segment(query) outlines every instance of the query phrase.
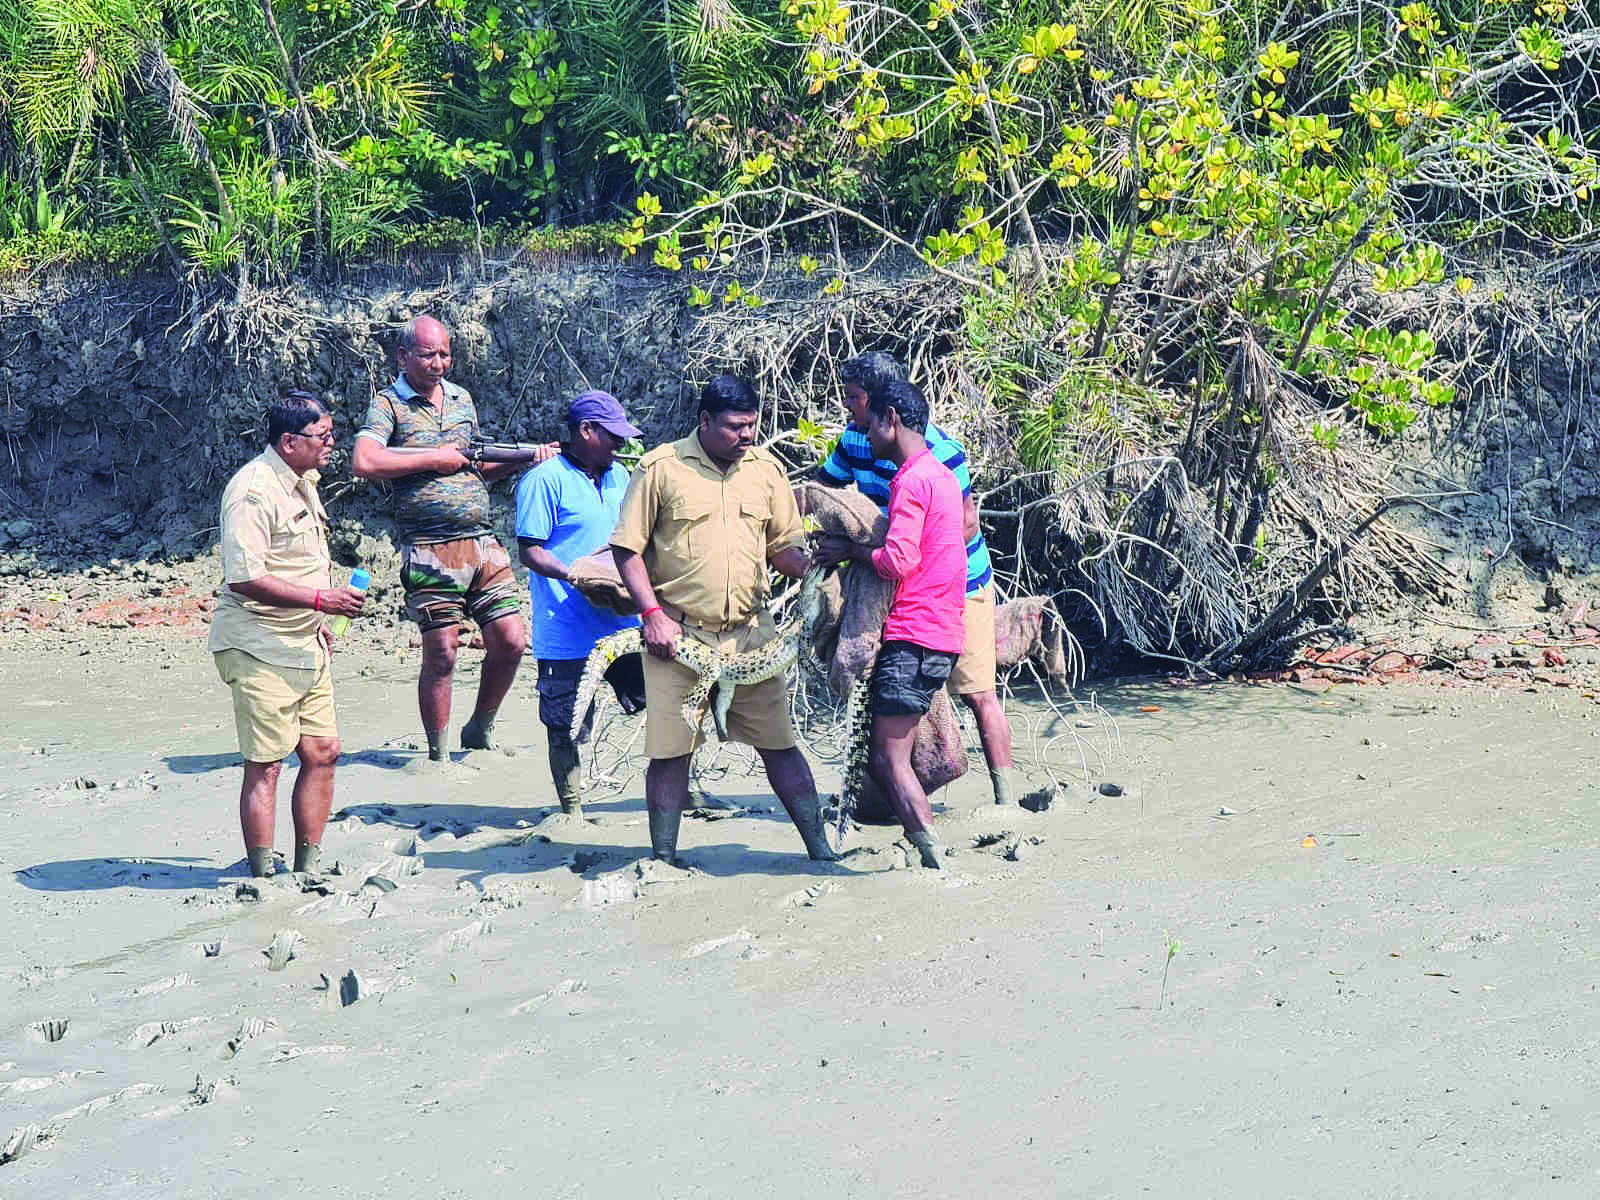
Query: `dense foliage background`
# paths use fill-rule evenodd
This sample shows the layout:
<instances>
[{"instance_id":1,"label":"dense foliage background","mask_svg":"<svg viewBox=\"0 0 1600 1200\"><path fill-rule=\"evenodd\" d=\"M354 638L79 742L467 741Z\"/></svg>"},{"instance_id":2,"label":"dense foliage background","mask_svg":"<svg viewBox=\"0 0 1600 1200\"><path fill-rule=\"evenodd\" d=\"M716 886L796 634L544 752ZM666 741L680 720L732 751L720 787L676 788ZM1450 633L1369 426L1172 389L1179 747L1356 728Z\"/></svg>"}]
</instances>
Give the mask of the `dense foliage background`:
<instances>
[{"instance_id":1,"label":"dense foliage background","mask_svg":"<svg viewBox=\"0 0 1600 1200\"><path fill-rule=\"evenodd\" d=\"M505 0L0 0L0 242L12 267L61 256L101 259L160 252L176 270L273 272L403 239L471 240L479 224L515 228L632 218L641 191L676 210L763 177L804 196L765 193L786 213L844 207L947 264L969 249L982 253L1103 224L1127 185L1164 199L1194 182L1161 160L1120 163L1101 123L1121 111L1120 128L1196 99L1188 120L1251 144L1269 133L1303 144L1330 182L1352 176L1381 135L1411 130L1377 166L1416 185L1404 198L1409 215L1445 223L1452 238L1502 234L1511 221L1542 237L1580 235L1593 208L1557 168L1593 147L1600 97L1590 66L1597 48L1591 13L1567 0L1455 0L1445 5L1254 0L1236 9L1148 0L838 3L831 0ZM1100 199L1080 204L1070 194L1085 179ZM859 240L859 222L826 235ZM788 225L790 240L821 232Z\"/></svg>"},{"instance_id":2,"label":"dense foliage background","mask_svg":"<svg viewBox=\"0 0 1600 1200\"><path fill-rule=\"evenodd\" d=\"M1380 450L1425 412L1505 377L1506 346L1541 335L1535 308L1481 278L1496 254L1592 252L1600 182L1600 34L1590 0L534 0L0 0L0 273L58 262L160 267L200 294L194 338L239 343L250 296L393 245L576 244L680 274L707 368L757 371L800 458L826 444L831 361L876 345L905 357L1001 482L990 499L992 523L1016 585L1049 589L1075 619L1143 655L1219 663L1259 659L1314 609L1336 615L1384 579L1419 588L1444 587L1437 565L1381 522L1388 508L1426 498L1401 492Z\"/></svg>"}]
</instances>

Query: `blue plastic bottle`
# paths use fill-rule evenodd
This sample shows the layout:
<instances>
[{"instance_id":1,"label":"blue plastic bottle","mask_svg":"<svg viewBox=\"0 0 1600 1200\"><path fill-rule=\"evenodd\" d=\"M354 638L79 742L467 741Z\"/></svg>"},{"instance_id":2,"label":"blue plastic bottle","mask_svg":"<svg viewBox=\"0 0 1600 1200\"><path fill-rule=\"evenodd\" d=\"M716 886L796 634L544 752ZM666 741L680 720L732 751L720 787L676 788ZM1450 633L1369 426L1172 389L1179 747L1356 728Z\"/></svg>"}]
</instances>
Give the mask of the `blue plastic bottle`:
<instances>
[{"instance_id":1,"label":"blue plastic bottle","mask_svg":"<svg viewBox=\"0 0 1600 1200\"><path fill-rule=\"evenodd\" d=\"M365 569L357 568L352 572L349 583L350 588L364 593L370 585L370 575ZM327 623L330 631L334 636L341 636L345 634L350 624L350 617L341 614L333 616Z\"/></svg>"}]
</instances>

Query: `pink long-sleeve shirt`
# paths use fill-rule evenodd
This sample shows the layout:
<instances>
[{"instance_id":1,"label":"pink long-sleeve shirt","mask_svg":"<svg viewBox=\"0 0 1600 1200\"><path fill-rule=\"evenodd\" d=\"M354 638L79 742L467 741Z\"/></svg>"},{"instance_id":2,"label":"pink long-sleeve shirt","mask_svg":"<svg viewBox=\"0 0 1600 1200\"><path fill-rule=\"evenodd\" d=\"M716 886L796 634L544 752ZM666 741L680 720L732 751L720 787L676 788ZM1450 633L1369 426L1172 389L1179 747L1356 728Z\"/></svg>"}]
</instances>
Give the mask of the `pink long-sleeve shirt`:
<instances>
[{"instance_id":1,"label":"pink long-sleeve shirt","mask_svg":"<svg viewBox=\"0 0 1600 1200\"><path fill-rule=\"evenodd\" d=\"M888 530L885 545L873 551L870 559L879 576L899 583L884 628L883 641L907 641L928 649L960 654L964 647L964 612L966 573L963 496L954 474L926 449L904 462L891 481L888 508Z\"/></svg>"}]
</instances>

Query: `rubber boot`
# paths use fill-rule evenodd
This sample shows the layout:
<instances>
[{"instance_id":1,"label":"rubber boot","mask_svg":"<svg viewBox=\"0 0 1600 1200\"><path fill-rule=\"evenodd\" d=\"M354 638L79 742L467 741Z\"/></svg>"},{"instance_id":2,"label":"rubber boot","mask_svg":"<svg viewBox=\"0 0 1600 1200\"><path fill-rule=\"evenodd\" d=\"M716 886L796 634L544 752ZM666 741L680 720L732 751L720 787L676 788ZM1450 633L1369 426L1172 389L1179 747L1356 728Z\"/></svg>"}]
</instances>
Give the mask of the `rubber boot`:
<instances>
[{"instance_id":1,"label":"rubber boot","mask_svg":"<svg viewBox=\"0 0 1600 1200\"><path fill-rule=\"evenodd\" d=\"M941 847L930 831L923 830L914 832L908 831L906 835L908 841L918 849L923 867L931 869L942 870Z\"/></svg>"},{"instance_id":2,"label":"rubber boot","mask_svg":"<svg viewBox=\"0 0 1600 1200\"><path fill-rule=\"evenodd\" d=\"M814 792L799 798L789 809L792 820L803 841L808 857L814 861L837 861L840 857L830 846L827 840L821 810L821 800Z\"/></svg>"},{"instance_id":3,"label":"rubber boot","mask_svg":"<svg viewBox=\"0 0 1600 1200\"><path fill-rule=\"evenodd\" d=\"M651 842L652 858L676 865L677 847L683 812L649 809L648 816Z\"/></svg>"},{"instance_id":4,"label":"rubber boot","mask_svg":"<svg viewBox=\"0 0 1600 1200\"><path fill-rule=\"evenodd\" d=\"M555 788L563 813L583 817L580 787L580 758L578 749L571 743L551 737L548 746L548 759Z\"/></svg>"},{"instance_id":5,"label":"rubber boot","mask_svg":"<svg viewBox=\"0 0 1600 1200\"><path fill-rule=\"evenodd\" d=\"M1010 767L992 768L989 772L993 788L994 802L997 806L1013 806L1015 802L1013 798L1012 785L1014 774L1014 768Z\"/></svg>"},{"instance_id":6,"label":"rubber boot","mask_svg":"<svg viewBox=\"0 0 1600 1200\"><path fill-rule=\"evenodd\" d=\"M297 873L308 872L314 872L319 868L321 857L321 848L319 844L309 843L296 843L293 871Z\"/></svg>"},{"instance_id":7,"label":"rubber boot","mask_svg":"<svg viewBox=\"0 0 1600 1200\"><path fill-rule=\"evenodd\" d=\"M481 719L475 715L463 727L461 733L461 745L464 750L476 749L487 750L497 749L497 744L494 738L494 730L495 714L491 713L486 717Z\"/></svg>"},{"instance_id":8,"label":"rubber boot","mask_svg":"<svg viewBox=\"0 0 1600 1200\"><path fill-rule=\"evenodd\" d=\"M261 878L271 876L274 858L274 849L270 847L261 847L247 848L247 858L252 877Z\"/></svg>"}]
</instances>

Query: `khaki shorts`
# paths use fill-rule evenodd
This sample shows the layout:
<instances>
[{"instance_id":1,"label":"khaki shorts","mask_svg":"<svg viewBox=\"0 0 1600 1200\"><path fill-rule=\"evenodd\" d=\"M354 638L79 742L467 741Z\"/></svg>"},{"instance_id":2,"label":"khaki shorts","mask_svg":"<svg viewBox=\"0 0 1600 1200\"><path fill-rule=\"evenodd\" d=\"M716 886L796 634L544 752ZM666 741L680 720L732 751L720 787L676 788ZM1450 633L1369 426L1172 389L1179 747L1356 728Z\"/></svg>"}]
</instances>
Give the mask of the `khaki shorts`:
<instances>
[{"instance_id":1,"label":"khaki shorts","mask_svg":"<svg viewBox=\"0 0 1600 1200\"><path fill-rule=\"evenodd\" d=\"M646 652L643 656L646 709L646 755L653 760L675 758L690 754L700 741L700 731L686 724L681 713L683 701L698 680L694 672L674 660L661 660ZM780 675L752 685L743 685L736 688L728 717L728 738L764 750L785 750L797 745L790 718L786 675ZM726 656L758 649L777 635L770 617L763 613L759 620L725 633L714 633L684 621L683 636L692 637Z\"/></svg>"},{"instance_id":2,"label":"khaki shorts","mask_svg":"<svg viewBox=\"0 0 1600 1200\"><path fill-rule=\"evenodd\" d=\"M269 664L242 651L230 648L213 654L219 675L231 688L240 754L247 762L276 763L292 754L302 737L334 738L338 736L330 666L325 660L318 669L287 668Z\"/></svg>"},{"instance_id":3,"label":"khaki shorts","mask_svg":"<svg viewBox=\"0 0 1600 1200\"><path fill-rule=\"evenodd\" d=\"M950 675L949 690L957 696L994 691L996 687L996 606L993 586L991 584L967 595L964 607L965 647Z\"/></svg>"},{"instance_id":4,"label":"khaki shorts","mask_svg":"<svg viewBox=\"0 0 1600 1200\"><path fill-rule=\"evenodd\" d=\"M406 545L402 551L401 578L409 616L426 632L462 623L469 616L481 628L495 620L520 613L524 589L517 583L508 553L492 535L473 539Z\"/></svg>"}]
</instances>

